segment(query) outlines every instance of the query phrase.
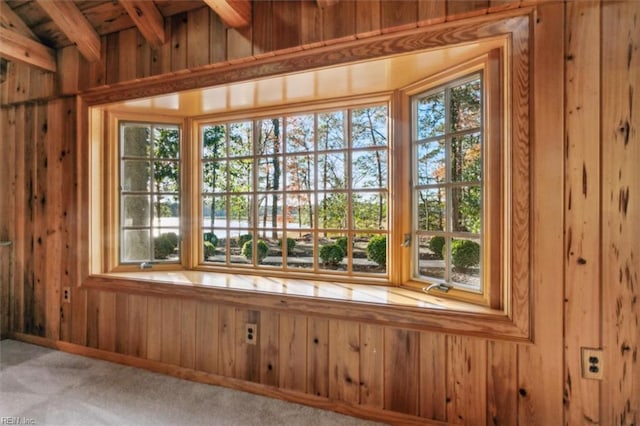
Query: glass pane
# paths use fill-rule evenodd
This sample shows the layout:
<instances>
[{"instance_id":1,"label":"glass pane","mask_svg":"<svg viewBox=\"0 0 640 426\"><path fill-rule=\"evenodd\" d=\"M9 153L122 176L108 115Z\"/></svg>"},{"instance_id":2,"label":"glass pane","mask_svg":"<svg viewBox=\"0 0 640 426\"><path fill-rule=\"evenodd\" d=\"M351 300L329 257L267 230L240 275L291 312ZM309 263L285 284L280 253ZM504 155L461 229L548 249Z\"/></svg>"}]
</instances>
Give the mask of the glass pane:
<instances>
[{"instance_id":1,"label":"glass pane","mask_svg":"<svg viewBox=\"0 0 640 426\"><path fill-rule=\"evenodd\" d=\"M149 157L150 135L150 126L141 126L128 124L123 126L123 134L122 132L123 140L122 144L123 146L123 156Z\"/></svg>"},{"instance_id":2,"label":"glass pane","mask_svg":"<svg viewBox=\"0 0 640 426\"><path fill-rule=\"evenodd\" d=\"M480 78L455 87L451 89L451 101L450 105L451 125L451 130L456 131L480 127L481 123L481 89Z\"/></svg>"},{"instance_id":3,"label":"glass pane","mask_svg":"<svg viewBox=\"0 0 640 426\"><path fill-rule=\"evenodd\" d=\"M202 130L202 159L218 159L226 156L226 125L212 125L210 126L204 126Z\"/></svg>"},{"instance_id":4,"label":"glass pane","mask_svg":"<svg viewBox=\"0 0 640 426\"><path fill-rule=\"evenodd\" d=\"M444 182L446 178L445 147L445 140L431 142L417 145L417 161L418 185L427 185Z\"/></svg>"},{"instance_id":5,"label":"glass pane","mask_svg":"<svg viewBox=\"0 0 640 426\"><path fill-rule=\"evenodd\" d=\"M150 191L150 164L148 161L132 160L124 160L122 178L122 191Z\"/></svg>"},{"instance_id":6,"label":"glass pane","mask_svg":"<svg viewBox=\"0 0 640 426\"><path fill-rule=\"evenodd\" d=\"M177 261L179 260L179 234L178 229L164 229L155 236L154 237L154 260Z\"/></svg>"},{"instance_id":7,"label":"glass pane","mask_svg":"<svg viewBox=\"0 0 640 426\"><path fill-rule=\"evenodd\" d=\"M281 155L276 157L264 157L259 159L258 172L258 191L271 191L282 190L283 186L283 163Z\"/></svg>"},{"instance_id":8,"label":"glass pane","mask_svg":"<svg viewBox=\"0 0 640 426\"><path fill-rule=\"evenodd\" d=\"M287 195L287 228L290 234L296 233L297 237L300 237L299 233L295 232L296 229L307 230L314 227L314 213L315 195L311 193L297 193Z\"/></svg>"},{"instance_id":9,"label":"glass pane","mask_svg":"<svg viewBox=\"0 0 640 426\"><path fill-rule=\"evenodd\" d=\"M278 228L283 226L283 218L282 214L283 204L283 197L281 193L275 194L262 194L258 200L258 228Z\"/></svg>"},{"instance_id":10,"label":"glass pane","mask_svg":"<svg viewBox=\"0 0 640 426\"><path fill-rule=\"evenodd\" d=\"M258 128L260 132L258 138L258 155L273 155L282 153L282 120L279 118L273 118L275 119L258 120Z\"/></svg>"},{"instance_id":11,"label":"glass pane","mask_svg":"<svg viewBox=\"0 0 640 426\"><path fill-rule=\"evenodd\" d=\"M329 150L344 149L347 147L345 141L345 127L344 123L345 119L345 113L342 111L333 111L335 112L322 113L318 114L318 150Z\"/></svg>"},{"instance_id":12,"label":"glass pane","mask_svg":"<svg viewBox=\"0 0 640 426\"><path fill-rule=\"evenodd\" d=\"M230 192L248 192L252 190L252 169L253 159L242 159L240 160L231 160L228 162L229 174L229 179L228 188Z\"/></svg>"},{"instance_id":13,"label":"glass pane","mask_svg":"<svg viewBox=\"0 0 640 426\"><path fill-rule=\"evenodd\" d=\"M229 213L227 219L229 222L229 226L233 228L246 228L252 226L253 220L253 195L229 195Z\"/></svg>"},{"instance_id":14,"label":"glass pane","mask_svg":"<svg viewBox=\"0 0 640 426\"><path fill-rule=\"evenodd\" d=\"M445 262L443 259L443 252L445 249L445 237L439 236L418 236L418 251L419 255L418 260L418 272L419 276L443 279L445 278Z\"/></svg>"},{"instance_id":15,"label":"glass pane","mask_svg":"<svg viewBox=\"0 0 640 426\"><path fill-rule=\"evenodd\" d=\"M451 167L452 181L475 182L481 181L482 177L481 144L481 133L478 132L453 138L451 144Z\"/></svg>"},{"instance_id":16,"label":"glass pane","mask_svg":"<svg viewBox=\"0 0 640 426\"><path fill-rule=\"evenodd\" d=\"M282 230L268 230L270 231L265 231L256 239L252 239L248 241L243 241L241 251L241 255L244 256L246 262L251 263L255 252L255 259L257 265L274 266L282 266L282 261L281 250L279 244L282 234Z\"/></svg>"},{"instance_id":17,"label":"glass pane","mask_svg":"<svg viewBox=\"0 0 640 426\"><path fill-rule=\"evenodd\" d=\"M318 190L346 189L346 170L345 166L346 162L346 152L336 152L338 153L322 154L318 154L318 180L319 178Z\"/></svg>"},{"instance_id":18,"label":"glass pane","mask_svg":"<svg viewBox=\"0 0 640 426\"><path fill-rule=\"evenodd\" d=\"M123 198L123 206L122 227L139 227L143 226L145 227L150 225L149 196L147 195L125 195Z\"/></svg>"},{"instance_id":19,"label":"glass pane","mask_svg":"<svg viewBox=\"0 0 640 426\"><path fill-rule=\"evenodd\" d=\"M417 123L417 139L420 140L435 136L444 134L445 122L444 90L430 95L417 101L416 105Z\"/></svg>"},{"instance_id":20,"label":"glass pane","mask_svg":"<svg viewBox=\"0 0 640 426\"><path fill-rule=\"evenodd\" d=\"M307 191L315 189L314 181L315 163L313 154L308 154L304 155L287 157L286 163L287 173L286 178L287 190L294 191L298 191L302 190Z\"/></svg>"},{"instance_id":21,"label":"glass pane","mask_svg":"<svg viewBox=\"0 0 640 426\"><path fill-rule=\"evenodd\" d=\"M180 192L179 177L179 163L175 161L165 161L161 162L157 161L153 164L154 170L154 190L157 192Z\"/></svg>"},{"instance_id":22,"label":"glass pane","mask_svg":"<svg viewBox=\"0 0 640 426\"><path fill-rule=\"evenodd\" d=\"M481 187L462 187L462 188L452 188L452 224L455 231L477 233L481 233L481 224L482 206L481 191Z\"/></svg>"},{"instance_id":23,"label":"glass pane","mask_svg":"<svg viewBox=\"0 0 640 426\"><path fill-rule=\"evenodd\" d=\"M221 161L208 161L203 164L203 174L202 189L204 193L219 192L227 192L227 162L223 160Z\"/></svg>"},{"instance_id":24,"label":"glass pane","mask_svg":"<svg viewBox=\"0 0 640 426\"><path fill-rule=\"evenodd\" d=\"M252 263L252 258L251 254L253 249L253 232L246 230L232 230L229 235L229 252L230 262L234 264L248 264ZM244 255L242 249L246 246L251 248L244 249Z\"/></svg>"},{"instance_id":25,"label":"glass pane","mask_svg":"<svg viewBox=\"0 0 640 426\"><path fill-rule=\"evenodd\" d=\"M318 264L320 269L338 271L346 271L347 268L346 257L347 236L343 234L321 233L318 240Z\"/></svg>"},{"instance_id":26,"label":"glass pane","mask_svg":"<svg viewBox=\"0 0 640 426\"><path fill-rule=\"evenodd\" d=\"M321 229L347 229L347 195L343 193L322 193L317 196L319 197L318 204L318 227Z\"/></svg>"},{"instance_id":27,"label":"glass pane","mask_svg":"<svg viewBox=\"0 0 640 426\"><path fill-rule=\"evenodd\" d=\"M383 193L354 193L352 196L352 202L353 222L356 229L387 229L387 196Z\"/></svg>"},{"instance_id":28,"label":"glass pane","mask_svg":"<svg viewBox=\"0 0 640 426\"><path fill-rule=\"evenodd\" d=\"M179 158L179 144L180 140L179 130L175 128L166 128L156 127L154 130L154 157L160 159L175 159Z\"/></svg>"},{"instance_id":29,"label":"glass pane","mask_svg":"<svg viewBox=\"0 0 640 426\"><path fill-rule=\"evenodd\" d=\"M252 141L252 121L247 122L231 123L229 125L229 151L228 153L229 157L238 156L249 156L253 154Z\"/></svg>"},{"instance_id":30,"label":"glass pane","mask_svg":"<svg viewBox=\"0 0 640 426\"><path fill-rule=\"evenodd\" d=\"M366 273L385 274L387 262L387 236L377 234L355 234L352 239L352 255L351 260L353 272Z\"/></svg>"},{"instance_id":31,"label":"glass pane","mask_svg":"<svg viewBox=\"0 0 640 426\"><path fill-rule=\"evenodd\" d=\"M151 260L150 245L150 231L146 229L144 230L124 230L122 249L122 262L139 262Z\"/></svg>"},{"instance_id":32,"label":"glass pane","mask_svg":"<svg viewBox=\"0 0 640 426\"><path fill-rule=\"evenodd\" d=\"M179 196L164 195L162 196L154 196L152 209L153 209L154 224L153 225L157 227L165 227L169 226L178 228L180 224L180 211Z\"/></svg>"},{"instance_id":33,"label":"glass pane","mask_svg":"<svg viewBox=\"0 0 640 426\"><path fill-rule=\"evenodd\" d=\"M288 117L287 116L286 123L287 145L287 152L313 152L314 146L314 115L312 114Z\"/></svg>"},{"instance_id":34,"label":"glass pane","mask_svg":"<svg viewBox=\"0 0 640 426\"><path fill-rule=\"evenodd\" d=\"M386 150L373 150L375 151L352 152L352 174L353 178L351 187L354 189L371 188L387 188L387 154Z\"/></svg>"},{"instance_id":35,"label":"glass pane","mask_svg":"<svg viewBox=\"0 0 640 426\"><path fill-rule=\"evenodd\" d=\"M209 230L205 229L203 233L203 258L205 262L226 263L226 251L227 234L226 230L215 229Z\"/></svg>"},{"instance_id":36,"label":"glass pane","mask_svg":"<svg viewBox=\"0 0 640 426\"><path fill-rule=\"evenodd\" d=\"M451 279L454 284L460 284L480 288L481 258L481 247L480 240L473 240L453 239L451 246L451 263L452 267L451 274Z\"/></svg>"},{"instance_id":37,"label":"glass pane","mask_svg":"<svg viewBox=\"0 0 640 426\"><path fill-rule=\"evenodd\" d=\"M376 146L387 146L387 141L388 128L387 119L388 113L387 106L382 105L365 108L352 110L352 148Z\"/></svg>"},{"instance_id":38,"label":"glass pane","mask_svg":"<svg viewBox=\"0 0 640 426\"><path fill-rule=\"evenodd\" d=\"M203 227L208 228L223 228L227 226L226 219L227 216L226 211L226 196L217 196L213 197L209 196L203 197Z\"/></svg>"},{"instance_id":39,"label":"glass pane","mask_svg":"<svg viewBox=\"0 0 640 426\"><path fill-rule=\"evenodd\" d=\"M305 269L313 269L314 257L314 246L313 233L309 231L305 232L287 232L287 265L290 268Z\"/></svg>"},{"instance_id":40,"label":"glass pane","mask_svg":"<svg viewBox=\"0 0 640 426\"><path fill-rule=\"evenodd\" d=\"M417 192L417 217L419 230L442 231L446 231L446 215L445 192L444 188L435 188L423 190Z\"/></svg>"}]
</instances>

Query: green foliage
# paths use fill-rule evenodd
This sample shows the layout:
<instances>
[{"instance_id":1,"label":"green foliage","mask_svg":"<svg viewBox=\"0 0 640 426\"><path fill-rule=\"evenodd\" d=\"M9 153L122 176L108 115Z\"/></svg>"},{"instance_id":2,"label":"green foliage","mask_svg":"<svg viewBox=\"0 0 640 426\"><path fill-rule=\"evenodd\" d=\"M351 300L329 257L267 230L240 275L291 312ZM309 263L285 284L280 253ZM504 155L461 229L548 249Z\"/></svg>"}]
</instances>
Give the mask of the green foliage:
<instances>
[{"instance_id":1,"label":"green foliage","mask_svg":"<svg viewBox=\"0 0 640 426\"><path fill-rule=\"evenodd\" d=\"M252 240L252 234L243 234L238 237L238 244L240 247L244 247L245 243Z\"/></svg>"},{"instance_id":2,"label":"green foliage","mask_svg":"<svg viewBox=\"0 0 640 426\"><path fill-rule=\"evenodd\" d=\"M324 264L328 265L337 266L344 257L345 253L341 247L337 244L331 244L320 247L319 255Z\"/></svg>"},{"instance_id":3,"label":"green foliage","mask_svg":"<svg viewBox=\"0 0 640 426\"><path fill-rule=\"evenodd\" d=\"M218 245L219 240L217 236L212 232L205 232L203 236L204 241L212 244L214 248Z\"/></svg>"},{"instance_id":4,"label":"green foliage","mask_svg":"<svg viewBox=\"0 0 640 426\"><path fill-rule=\"evenodd\" d=\"M437 258L442 259L443 257L443 249L445 245L445 238L441 236L435 236L430 239L428 243L428 247Z\"/></svg>"},{"instance_id":5,"label":"green foliage","mask_svg":"<svg viewBox=\"0 0 640 426\"><path fill-rule=\"evenodd\" d=\"M386 254L387 252L386 235L376 235L371 238L368 243L366 247L367 258L375 262L379 265L382 266L386 265Z\"/></svg>"},{"instance_id":6,"label":"green foliage","mask_svg":"<svg viewBox=\"0 0 640 426\"><path fill-rule=\"evenodd\" d=\"M291 238L287 238L287 255L292 255L295 247L296 243L295 239ZM282 239L279 239L278 244L279 247L282 247Z\"/></svg>"},{"instance_id":7,"label":"green foliage","mask_svg":"<svg viewBox=\"0 0 640 426\"><path fill-rule=\"evenodd\" d=\"M207 260L207 259L215 254L215 245L209 241L204 241L203 245L204 253L204 259Z\"/></svg>"},{"instance_id":8,"label":"green foliage","mask_svg":"<svg viewBox=\"0 0 640 426\"><path fill-rule=\"evenodd\" d=\"M154 238L154 259L167 259L168 256L174 253L177 246L177 235L174 233L166 233Z\"/></svg>"},{"instance_id":9,"label":"green foliage","mask_svg":"<svg viewBox=\"0 0 640 426\"><path fill-rule=\"evenodd\" d=\"M258 263L262 262L267 256L269 248L267 244L264 240L257 240L256 245L257 243L257 259ZM253 244L250 239L243 244L241 252L247 259L252 260L252 256Z\"/></svg>"},{"instance_id":10,"label":"green foliage","mask_svg":"<svg viewBox=\"0 0 640 426\"><path fill-rule=\"evenodd\" d=\"M348 246L348 238L345 236L341 237L339 237L335 240L335 244L336 244L342 248L342 249L345 254L348 253L347 244Z\"/></svg>"},{"instance_id":11,"label":"green foliage","mask_svg":"<svg viewBox=\"0 0 640 426\"><path fill-rule=\"evenodd\" d=\"M451 248L452 264L457 268L464 270L479 264L480 260L480 245L474 241L468 240L454 240ZM443 255L445 250L447 249L443 249Z\"/></svg>"}]
</instances>

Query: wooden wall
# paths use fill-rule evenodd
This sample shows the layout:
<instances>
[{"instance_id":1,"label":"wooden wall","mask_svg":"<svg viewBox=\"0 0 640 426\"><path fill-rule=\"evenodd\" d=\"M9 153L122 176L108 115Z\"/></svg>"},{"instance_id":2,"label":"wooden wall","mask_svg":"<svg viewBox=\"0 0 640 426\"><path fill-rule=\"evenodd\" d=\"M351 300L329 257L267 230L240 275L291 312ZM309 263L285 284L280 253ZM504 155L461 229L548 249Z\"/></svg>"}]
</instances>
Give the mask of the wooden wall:
<instances>
[{"instance_id":1,"label":"wooden wall","mask_svg":"<svg viewBox=\"0 0 640 426\"><path fill-rule=\"evenodd\" d=\"M76 104L74 96L77 91L211 64L250 60L278 49L296 49L374 35L382 32L494 12L520 4L481 1L417 2L354 2L343 0L334 7L318 9L313 2L254 1L254 25L244 32L226 29L207 8L171 17L165 22L172 41L158 49L150 48L134 28L102 37L103 61L88 65L72 46L59 52L60 76L12 68L2 88L1 168L0 239L14 241L12 249L0 249L0 277L10 308L10 328L14 332L51 339L147 361L143 366L167 365L168 371L206 381L215 376L228 385L357 414L404 423L418 418L465 424L638 424L640 420L640 366L638 360L640 305L637 301L640 284L640 136L640 2L580 2L537 4L533 27L532 230L531 255L534 344L522 344L434 332L411 330L190 299L79 289L76 263L78 210L74 190L83 172L75 166ZM580 378L580 347L603 347L605 381L591 381ZM258 344L246 345L241 325L247 322L258 323ZM71 303L61 303L64 287L71 288ZM8 256L14 256L9 268L1 266Z\"/></svg>"}]
</instances>

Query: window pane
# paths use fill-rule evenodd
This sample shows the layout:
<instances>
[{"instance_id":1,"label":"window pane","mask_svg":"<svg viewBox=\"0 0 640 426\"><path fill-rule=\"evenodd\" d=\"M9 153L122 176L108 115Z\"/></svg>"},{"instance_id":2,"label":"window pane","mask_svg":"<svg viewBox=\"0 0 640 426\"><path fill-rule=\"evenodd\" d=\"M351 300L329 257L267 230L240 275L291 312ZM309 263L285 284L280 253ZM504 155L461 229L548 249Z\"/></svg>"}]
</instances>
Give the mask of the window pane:
<instances>
[{"instance_id":1,"label":"window pane","mask_svg":"<svg viewBox=\"0 0 640 426\"><path fill-rule=\"evenodd\" d=\"M209 196L203 197L203 227L207 228L211 228L218 227L216 228L226 227L227 223L226 222L226 195L213 197Z\"/></svg>"},{"instance_id":2,"label":"window pane","mask_svg":"<svg viewBox=\"0 0 640 426\"><path fill-rule=\"evenodd\" d=\"M275 228L283 226L282 208L283 206L283 197L281 193L275 194L262 194L258 200L258 228Z\"/></svg>"},{"instance_id":3,"label":"window pane","mask_svg":"<svg viewBox=\"0 0 640 426\"><path fill-rule=\"evenodd\" d=\"M122 262L141 262L151 259L150 246L150 231L147 229L143 230L124 230L123 233L122 256Z\"/></svg>"},{"instance_id":4,"label":"window pane","mask_svg":"<svg viewBox=\"0 0 640 426\"><path fill-rule=\"evenodd\" d=\"M228 155L231 157L238 156L249 156L253 154L252 139L252 124L251 120L246 122L232 123L229 124L229 151Z\"/></svg>"},{"instance_id":5,"label":"window pane","mask_svg":"<svg viewBox=\"0 0 640 426\"><path fill-rule=\"evenodd\" d=\"M160 159L175 159L179 158L179 130L175 128L160 128L156 127L154 130L154 157Z\"/></svg>"},{"instance_id":6,"label":"window pane","mask_svg":"<svg viewBox=\"0 0 640 426\"><path fill-rule=\"evenodd\" d=\"M258 191L267 191L282 190L283 186L283 167L281 155L276 157L265 157L259 158L258 171Z\"/></svg>"},{"instance_id":7,"label":"window pane","mask_svg":"<svg viewBox=\"0 0 640 426\"><path fill-rule=\"evenodd\" d=\"M444 90L418 100L416 106L417 121L416 126L418 140L422 140L427 138L444 134L445 124L445 101Z\"/></svg>"},{"instance_id":8,"label":"window pane","mask_svg":"<svg viewBox=\"0 0 640 426\"><path fill-rule=\"evenodd\" d=\"M343 111L334 111L336 112L322 113L318 114L318 150L329 150L344 149L346 148L345 137L344 133L345 129L344 123L345 119L345 115Z\"/></svg>"},{"instance_id":9,"label":"window pane","mask_svg":"<svg viewBox=\"0 0 640 426\"><path fill-rule=\"evenodd\" d=\"M149 195L125 195L123 198L123 216L121 222L122 227L133 227L150 226L150 214Z\"/></svg>"},{"instance_id":10,"label":"window pane","mask_svg":"<svg viewBox=\"0 0 640 426\"><path fill-rule=\"evenodd\" d=\"M354 272L378 274L386 273L387 255L387 236L376 234L354 234L352 241L352 254L351 261Z\"/></svg>"},{"instance_id":11,"label":"window pane","mask_svg":"<svg viewBox=\"0 0 640 426\"><path fill-rule=\"evenodd\" d=\"M385 193L354 193L352 196L352 203L353 221L355 229L373 229L378 230L383 229L387 229L387 198Z\"/></svg>"},{"instance_id":12,"label":"window pane","mask_svg":"<svg viewBox=\"0 0 640 426\"><path fill-rule=\"evenodd\" d=\"M275 119L258 120L258 128L260 132L258 138L258 155L270 155L282 153L282 137L281 133L282 129L282 120L279 118L273 118Z\"/></svg>"},{"instance_id":13,"label":"window pane","mask_svg":"<svg viewBox=\"0 0 640 426\"><path fill-rule=\"evenodd\" d=\"M247 192L252 190L252 169L253 159L242 159L240 160L232 160L228 161L229 175L228 191L232 192Z\"/></svg>"},{"instance_id":14,"label":"window pane","mask_svg":"<svg viewBox=\"0 0 640 426\"><path fill-rule=\"evenodd\" d=\"M249 243L245 243L242 248L242 255L250 262L251 257L255 249L255 259L257 265L261 265L278 267L282 267L282 258L279 244L283 234L281 230L270 230L259 233L261 234L256 241L252 241Z\"/></svg>"},{"instance_id":15,"label":"window pane","mask_svg":"<svg viewBox=\"0 0 640 426\"><path fill-rule=\"evenodd\" d=\"M387 120L388 113L385 105L352 110L352 148L376 146L386 146L388 129Z\"/></svg>"},{"instance_id":16,"label":"window pane","mask_svg":"<svg viewBox=\"0 0 640 426\"><path fill-rule=\"evenodd\" d=\"M352 152L352 174L353 178L351 187L354 189L371 188L387 188L387 154L386 150L376 150L372 151Z\"/></svg>"},{"instance_id":17,"label":"window pane","mask_svg":"<svg viewBox=\"0 0 640 426\"><path fill-rule=\"evenodd\" d=\"M318 195L319 199L318 214L318 227L321 229L347 229L347 195L343 193L330 193L322 193Z\"/></svg>"},{"instance_id":18,"label":"window pane","mask_svg":"<svg viewBox=\"0 0 640 426\"><path fill-rule=\"evenodd\" d=\"M311 114L289 117L286 118L287 152L313 152L314 146L314 115Z\"/></svg>"},{"instance_id":19,"label":"window pane","mask_svg":"<svg viewBox=\"0 0 640 426\"><path fill-rule=\"evenodd\" d=\"M445 144L444 140L430 142L417 145L417 163L418 185L427 185L445 182L446 176L445 149Z\"/></svg>"},{"instance_id":20,"label":"window pane","mask_svg":"<svg viewBox=\"0 0 640 426\"><path fill-rule=\"evenodd\" d=\"M318 188L319 190L346 189L346 170L345 166L346 162L346 152L336 152L338 153L323 154L319 154L318 159L318 177L319 181Z\"/></svg>"},{"instance_id":21,"label":"window pane","mask_svg":"<svg viewBox=\"0 0 640 426\"><path fill-rule=\"evenodd\" d=\"M443 252L444 250L446 255L445 241L445 237L439 236L418 236L418 245L419 249L418 254L418 274L421 276L441 279L445 279L445 262L443 256Z\"/></svg>"},{"instance_id":22,"label":"window pane","mask_svg":"<svg viewBox=\"0 0 640 426\"><path fill-rule=\"evenodd\" d=\"M287 174L286 178L287 186L287 190L294 191L306 190L306 191L315 189L314 181L315 161L312 153L304 155L287 157L286 163L287 169Z\"/></svg>"},{"instance_id":23,"label":"window pane","mask_svg":"<svg viewBox=\"0 0 640 426\"><path fill-rule=\"evenodd\" d=\"M154 238L154 260L162 260L175 261L179 260L179 244L178 229L172 229L164 230Z\"/></svg>"},{"instance_id":24,"label":"window pane","mask_svg":"<svg viewBox=\"0 0 640 426\"><path fill-rule=\"evenodd\" d=\"M313 193L297 193L293 194L289 194L286 199L287 203L287 228L290 235L296 234L296 237L301 237L302 232L294 232L298 229L303 230L310 230L314 225L314 211L315 197ZM303 232L308 233L308 231L304 231Z\"/></svg>"},{"instance_id":25,"label":"window pane","mask_svg":"<svg viewBox=\"0 0 640 426\"><path fill-rule=\"evenodd\" d=\"M203 245L203 257L205 261L217 263L226 263L226 251L227 234L226 230L215 229L217 230L205 230L202 237Z\"/></svg>"},{"instance_id":26,"label":"window pane","mask_svg":"<svg viewBox=\"0 0 640 426\"><path fill-rule=\"evenodd\" d=\"M214 125L212 126L204 126L202 132L202 159L218 159L226 156L226 125Z\"/></svg>"},{"instance_id":27,"label":"window pane","mask_svg":"<svg viewBox=\"0 0 640 426\"><path fill-rule=\"evenodd\" d=\"M233 228L246 228L251 226L253 222L252 216L253 216L253 195L230 195L229 200L229 210L227 219L229 222L229 226Z\"/></svg>"},{"instance_id":28,"label":"window pane","mask_svg":"<svg viewBox=\"0 0 640 426\"><path fill-rule=\"evenodd\" d=\"M305 233L301 232L291 232L287 231L287 265L289 268L304 269L313 269L314 263L314 244L313 233L309 231Z\"/></svg>"},{"instance_id":29,"label":"window pane","mask_svg":"<svg viewBox=\"0 0 640 426\"><path fill-rule=\"evenodd\" d=\"M223 160L221 161L208 161L203 164L203 175L202 188L203 192L211 193L212 192L223 192L227 191L227 162Z\"/></svg>"},{"instance_id":30,"label":"window pane","mask_svg":"<svg viewBox=\"0 0 640 426\"><path fill-rule=\"evenodd\" d=\"M473 240L453 239L451 245L451 263L452 267L451 274L452 281L455 283L480 288L480 278L481 244L479 239Z\"/></svg>"},{"instance_id":31,"label":"window pane","mask_svg":"<svg viewBox=\"0 0 640 426\"><path fill-rule=\"evenodd\" d=\"M482 204L480 187L462 187L462 188L452 188L452 224L455 231L477 233L481 233L481 208Z\"/></svg>"},{"instance_id":32,"label":"window pane","mask_svg":"<svg viewBox=\"0 0 640 426\"><path fill-rule=\"evenodd\" d=\"M451 102L450 106L451 124L451 130L456 131L480 127L481 123L481 89L480 78L458 86L451 89Z\"/></svg>"},{"instance_id":33,"label":"window pane","mask_svg":"<svg viewBox=\"0 0 640 426\"><path fill-rule=\"evenodd\" d=\"M149 157L150 137L150 126L127 124L123 126L123 156L128 157L134 156L135 157Z\"/></svg>"},{"instance_id":34,"label":"window pane","mask_svg":"<svg viewBox=\"0 0 640 426\"><path fill-rule=\"evenodd\" d=\"M346 254L347 236L342 234L335 234L321 234L319 237L318 264L320 269L338 271L346 271L347 267L346 258Z\"/></svg>"},{"instance_id":35,"label":"window pane","mask_svg":"<svg viewBox=\"0 0 640 426\"><path fill-rule=\"evenodd\" d=\"M481 134L477 132L459 137L452 138L451 147L451 180L461 182L480 182L482 178L481 145Z\"/></svg>"},{"instance_id":36,"label":"window pane","mask_svg":"<svg viewBox=\"0 0 640 426\"><path fill-rule=\"evenodd\" d=\"M233 264L252 264L253 242L253 232L246 230L232 230L230 234L229 246L230 254L230 262ZM250 248L243 249L245 246Z\"/></svg>"},{"instance_id":37,"label":"window pane","mask_svg":"<svg viewBox=\"0 0 640 426\"><path fill-rule=\"evenodd\" d=\"M148 161L132 160L124 160L121 182L123 192L124 191L150 191L150 164Z\"/></svg>"},{"instance_id":38,"label":"window pane","mask_svg":"<svg viewBox=\"0 0 640 426\"><path fill-rule=\"evenodd\" d=\"M154 170L154 190L157 192L179 192L180 188L179 183L179 163L175 161L165 161L161 162L157 161L153 164Z\"/></svg>"},{"instance_id":39,"label":"window pane","mask_svg":"<svg viewBox=\"0 0 640 426\"><path fill-rule=\"evenodd\" d=\"M164 196L154 196L152 210L153 208L154 226L161 226L165 227L170 226L175 227L179 227L180 217L180 208L178 196L162 195Z\"/></svg>"},{"instance_id":40,"label":"window pane","mask_svg":"<svg viewBox=\"0 0 640 426\"><path fill-rule=\"evenodd\" d=\"M417 225L419 230L441 231L446 231L446 217L445 192L444 188L428 189L417 191L417 205L418 221Z\"/></svg>"}]
</instances>

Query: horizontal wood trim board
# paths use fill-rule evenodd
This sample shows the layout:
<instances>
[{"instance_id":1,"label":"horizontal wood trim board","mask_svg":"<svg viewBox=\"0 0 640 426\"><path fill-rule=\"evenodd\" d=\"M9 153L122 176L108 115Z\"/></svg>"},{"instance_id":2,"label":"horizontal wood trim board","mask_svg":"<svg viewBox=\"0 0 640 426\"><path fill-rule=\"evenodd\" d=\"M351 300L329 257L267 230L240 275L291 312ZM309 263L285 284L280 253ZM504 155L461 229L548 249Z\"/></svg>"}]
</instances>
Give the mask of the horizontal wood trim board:
<instances>
[{"instance_id":1,"label":"horizontal wood trim board","mask_svg":"<svg viewBox=\"0 0 640 426\"><path fill-rule=\"evenodd\" d=\"M201 383L219 386L306 405L321 409L357 417L394 424L411 425L445 425L446 423L371 407L362 407L309 394L231 378L165 363L83 346L76 344L15 332L9 334L9 338L27 343L41 346L56 350L147 370Z\"/></svg>"},{"instance_id":2,"label":"horizontal wood trim board","mask_svg":"<svg viewBox=\"0 0 640 426\"><path fill-rule=\"evenodd\" d=\"M266 54L246 57L239 60L213 64L193 69L110 85L81 93L82 98L89 106L158 95L265 77L364 60L412 51L429 49L454 44L477 41L479 37L493 37L511 32L522 27L529 19L533 8L521 8L458 22L456 21L353 41L319 47L315 44L311 46L303 46L292 54L290 49Z\"/></svg>"}]
</instances>

